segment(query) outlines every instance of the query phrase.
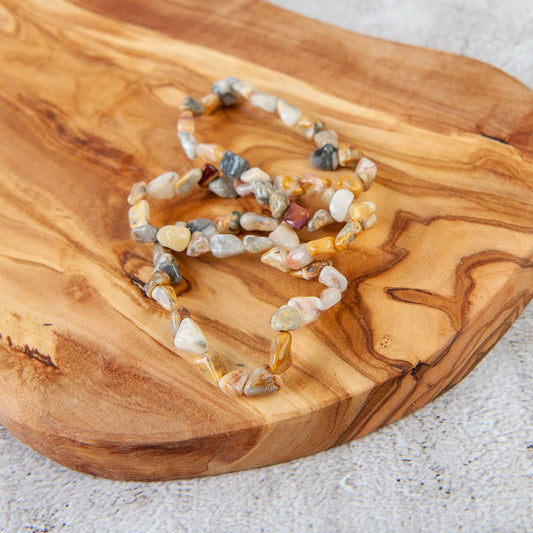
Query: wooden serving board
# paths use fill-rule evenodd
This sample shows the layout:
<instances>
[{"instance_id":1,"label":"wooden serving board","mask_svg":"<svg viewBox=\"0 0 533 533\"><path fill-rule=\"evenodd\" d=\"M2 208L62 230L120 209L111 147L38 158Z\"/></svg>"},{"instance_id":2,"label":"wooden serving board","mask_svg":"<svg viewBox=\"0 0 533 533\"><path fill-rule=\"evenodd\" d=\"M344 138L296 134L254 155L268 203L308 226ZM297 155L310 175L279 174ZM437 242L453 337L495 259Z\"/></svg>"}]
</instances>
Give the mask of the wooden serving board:
<instances>
[{"instance_id":1,"label":"wooden serving board","mask_svg":"<svg viewBox=\"0 0 533 533\"><path fill-rule=\"evenodd\" d=\"M0 0L0 420L17 438L53 460L80 471L111 478L156 480L206 475L286 461L354 439L418 409L462 379L496 343L531 299L533 288L533 91L496 69L462 57L390 43L329 27L257 1L95 0ZM125 198L132 183L172 169L182 173L190 167L175 138L177 106L186 94L203 95L214 80L230 75L244 78L318 116L379 164L377 183L364 197L378 205L378 223L335 261L351 282L342 303L293 336L294 367L285 374L283 391L265 398L231 399L209 384L172 346L167 315L138 288L151 273L151 247L130 241ZM181 260L185 280L180 287L182 305L190 309L217 351L252 367L266 361L272 335L268 318L289 296L320 294L320 285L283 275L248 255L222 260L208 256ZM310 145L258 109L218 114L200 121L198 137L232 148L271 174L308 172ZM155 224L218 214L255 205L247 200L221 201L198 189L182 202L156 206Z\"/></svg>"}]
</instances>

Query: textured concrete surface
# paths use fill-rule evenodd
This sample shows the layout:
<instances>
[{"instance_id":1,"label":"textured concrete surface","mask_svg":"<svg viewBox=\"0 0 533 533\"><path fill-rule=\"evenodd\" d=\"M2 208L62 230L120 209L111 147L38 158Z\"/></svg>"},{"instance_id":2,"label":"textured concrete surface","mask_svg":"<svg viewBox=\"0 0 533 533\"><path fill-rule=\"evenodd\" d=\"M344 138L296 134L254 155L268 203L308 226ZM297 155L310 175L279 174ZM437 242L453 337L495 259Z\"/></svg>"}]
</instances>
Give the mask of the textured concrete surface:
<instances>
[{"instance_id":1,"label":"textured concrete surface","mask_svg":"<svg viewBox=\"0 0 533 533\"><path fill-rule=\"evenodd\" d=\"M99 532L104 531L194 531L303 531L494 532L524 532L533 530L533 371L530 359L533 345L533 308L531 304L499 344L467 378L445 395L406 418L357 441L282 465L197 480L148 484L105 481L69 471L25 448L0 427L0 530L8 532L45 531ZM356 31L394 40L468 55L500 67L533 88L533 4L532 0L484 1L367 0L326 2L315 0L278 0L274 3Z\"/></svg>"}]
</instances>

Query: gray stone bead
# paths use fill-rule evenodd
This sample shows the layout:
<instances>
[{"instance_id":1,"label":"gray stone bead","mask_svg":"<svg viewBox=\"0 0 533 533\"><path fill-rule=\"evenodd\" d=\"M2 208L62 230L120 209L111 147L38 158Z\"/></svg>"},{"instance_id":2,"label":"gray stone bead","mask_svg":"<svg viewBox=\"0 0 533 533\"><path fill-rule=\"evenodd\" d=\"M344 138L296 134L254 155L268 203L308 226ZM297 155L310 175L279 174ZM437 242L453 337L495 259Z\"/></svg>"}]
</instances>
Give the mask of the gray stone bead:
<instances>
[{"instance_id":1,"label":"gray stone bead","mask_svg":"<svg viewBox=\"0 0 533 533\"><path fill-rule=\"evenodd\" d=\"M254 194L258 202L262 205L269 205L270 196L271 197L275 190L271 182L265 180L260 178L254 177L251 182Z\"/></svg>"},{"instance_id":2,"label":"gray stone bead","mask_svg":"<svg viewBox=\"0 0 533 533\"><path fill-rule=\"evenodd\" d=\"M212 88L212 92L218 96L222 102L223 106L230 106L236 103L238 99L238 94L232 89L230 81L234 80L237 81L237 78L228 78L217 81L213 84Z\"/></svg>"},{"instance_id":3,"label":"gray stone bead","mask_svg":"<svg viewBox=\"0 0 533 533\"><path fill-rule=\"evenodd\" d=\"M243 244L246 251L253 254L260 253L264 252L274 247L274 242L270 238L266 237L251 235L246 235L243 239Z\"/></svg>"},{"instance_id":4,"label":"gray stone bead","mask_svg":"<svg viewBox=\"0 0 533 533\"><path fill-rule=\"evenodd\" d=\"M222 258L230 257L236 255L242 254L244 251L244 246L241 240L237 236L230 234L216 234L210 240L210 244L211 252L215 257Z\"/></svg>"},{"instance_id":5,"label":"gray stone bead","mask_svg":"<svg viewBox=\"0 0 533 533\"><path fill-rule=\"evenodd\" d=\"M194 159L196 156L196 152L197 142L193 135L186 131L178 132L178 137L184 151L186 155L189 159Z\"/></svg>"},{"instance_id":6,"label":"gray stone bead","mask_svg":"<svg viewBox=\"0 0 533 533\"><path fill-rule=\"evenodd\" d=\"M204 106L189 95L184 98L184 100L180 106L180 111L187 111L185 110L192 111L193 115L198 116L204 114L205 110Z\"/></svg>"},{"instance_id":7,"label":"gray stone bead","mask_svg":"<svg viewBox=\"0 0 533 533\"><path fill-rule=\"evenodd\" d=\"M234 153L230 151L226 151L223 156L220 162L219 167L220 172L233 179L240 178L241 174L250 168L249 162L243 158Z\"/></svg>"},{"instance_id":8,"label":"gray stone bead","mask_svg":"<svg viewBox=\"0 0 533 533\"><path fill-rule=\"evenodd\" d=\"M234 187L234 180L224 175L212 181L208 184L208 188L215 194L220 197L225 198L236 198L239 196Z\"/></svg>"},{"instance_id":9,"label":"gray stone bead","mask_svg":"<svg viewBox=\"0 0 533 533\"><path fill-rule=\"evenodd\" d=\"M158 228L149 224L137 227L136 227L131 230L131 237L134 241L142 243L149 243L155 241Z\"/></svg>"},{"instance_id":10,"label":"gray stone bead","mask_svg":"<svg viewBox=\"0 0 533 533\"><path fill-rule=\"evenodd\" d=\"M204 233L197 231L192 234L191 239L187 248L186 252L187 256L193 257L197 257L206 253L210 251L210 245L208 240Z\"/></svg>"},{"instance_id":11,"label":"gray stone bead","mask_svg":"<svg viewBox=\"0 0 533 533\"><path fill-rule=\"evenodd\" d=\"M270 210L273 217L277 219L281 219L290 205L290 201L285 191L283 190L275 190L270 197L269 202Z\"/></svg>"},{"instance_id":12,"label":"gray stone bead","mask_svg":"<svg viewBox=\"0 0 533 533\"><path fill-rule=\"evenodd\" d=\"M310 162L312 166L318 169L323 170L335 170L338 165L338 152L334 145L328 143L321 147L313 151L310 157Z\"/></svg>"},{"instance_id":13,"label":"gray stone bead","mask_svg":"<svg viewBox=\"0 0 533 533\"><path fill-rule=\"evenodd\" d=\"M163 253L159 258L155 266L154 271L160 271L164 272L169 275L171 283L179 283L182 278L178 263L172 254L168 253Z\"/></svg>"},{"instance_id":14,"label":"gray stone bead","mask_svg":"<svg viewBox=\"0 0 533 533\"><path fill-rule=\"evenodd\" d=\"M192 234L195 232L199 231L203 233L209 239L214 235L218 234L215 224L210 220L206 218L198 218L200 219L195 219L187 223L186 226Z\"/></svg>"}]
</instances>

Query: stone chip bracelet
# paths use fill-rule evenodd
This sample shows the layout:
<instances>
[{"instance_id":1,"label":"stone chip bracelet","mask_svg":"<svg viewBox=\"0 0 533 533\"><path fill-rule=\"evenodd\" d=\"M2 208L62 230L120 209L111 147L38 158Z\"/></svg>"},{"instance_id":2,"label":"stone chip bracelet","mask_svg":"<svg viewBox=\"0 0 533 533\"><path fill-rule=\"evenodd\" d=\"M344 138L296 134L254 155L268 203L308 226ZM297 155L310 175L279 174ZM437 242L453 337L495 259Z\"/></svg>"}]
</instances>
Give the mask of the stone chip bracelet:
<instances>
[{"instance_id":1,"label":"stone chip bracelet","mask_svg":"<svg viewBox=\"0 0 533 533\"><path fill-rule=\"evenodd\" d=\"M144 287L145 293L170 314L171 331L176 349L198 355L194 363L206 378L230 396L256 396L275 392L281 388L280 374L292 367L291 331L314 321L324 312L339 303L348 285L346 277L331 265L336 253L347 249L361 232L373 226L376 220L375 205L369 201L359 203L355 200L371 186L376 175L376 165L348 143L339 143L337 133L327 128L323 121L306 116L296 107L273 95L258 91L253 84L230 77L213 83L212 92L197 100L188 95L182 102L177 125L179 142L188 158L203 160L203 167L191 169L181 176L171 170L147 182L133 184L128 197L128 218L133 241L153 244L153 274ZM317 279L325 287L319 296L299 296L291 298L272 315L269 325L277 333L272 342L269 362L249 372L241 368L227 369L216 353L211 350L203 332L186 308L180 307L174 287L182 278L175 254L184 252L190 258L209 253L218 258L232 257L243 253L260 254L260 262L304 280ZM310 155L310 164L320 170L331 171L341 166L351 171L334 178L305 173L298 177L284 174L273 177L257 167L251 167L247 160L217 144L198 143L195 137L195 117L212 114L218 108L235 106L241 99L276 116L303 137L316 143L317 148ZM168 199L186 194L196 185L224 198L254 196L260 207L268 207L271 216L254 212L230 211L211 220L203 218L156 227L150 224L150 207L147 198ZM301 243L298 231L314 232L336 222L345 224L336 234ZM306 194L319 197L324 206L313 213L300 202Z\"/></svg>"}]
</instances>

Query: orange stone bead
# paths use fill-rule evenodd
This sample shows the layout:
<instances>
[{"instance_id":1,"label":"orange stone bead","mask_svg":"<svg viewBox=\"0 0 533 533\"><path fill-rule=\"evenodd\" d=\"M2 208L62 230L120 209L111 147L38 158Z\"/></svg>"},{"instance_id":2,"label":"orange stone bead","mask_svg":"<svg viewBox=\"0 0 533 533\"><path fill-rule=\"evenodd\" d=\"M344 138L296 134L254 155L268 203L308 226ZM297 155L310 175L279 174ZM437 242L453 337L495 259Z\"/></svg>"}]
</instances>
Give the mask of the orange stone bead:
<instances>
[{"instance_id":1,"label":"orange stone bead","mask_svg":"<svg viewBox=\"0 0 533 533\"><path fill-rule=\"evenodd\" d=\"M274 180L274 184L275 188L282 189L286 192L289 197L295 197L303 195L305 192L304 188L300 185L298 179L292 176L288 175L277 175Z\"/></svg>"},{"instance_id":2,"label":"orange stone bead","mask_svg":"<svg viewBox=\"0 0 533 533\"><path fill-rule=\"evenodd\" d=\"M178 132L184 131L193 134L195 133L195 124L192 111L186 110L180 113L177 125Z\"/></svg>"},{"instance_id":3,"label":"orange stone bead","mask_svg":"<svg viewBox=\"0 0 533 533\"><path fill-rule=\"evenodd\" d=\"M337 251L335 244L335 238L331 236L326 237L310 241L306 244L306 248L310 256L311 256L316 260L324 260L328 259L334 255Z\"/></svg>"},{"instance_id":4,"label":"orange stone bead","mask_svg":"<svg viewBox=\"0 0 533 533\"><path fill-rule=\"evenodd\" d=\"M214 111L220 107L221 103L220 98L216 94L212 93L208 93L200 99L200 103L204 106L205 110L205 114L210 114Z\"/></svg>"},{"instance_id":5,"label":"orange stone bead","mask_svg":"<svg viewBox=\"0 0 533 533\"><path fill-rule=\"evenodd\" d=\"M348 189L357 197L364 191L364 187L362 181L354 174L347 174L338 179L333 186L334 190L344 189Z\"/></svg>"},{"instance_id":6,"label":"orange stone bead","mask_svg":"<svg viewBox=\"0 0 533 533\"><path fill-rule=\"evenodd\" d=\"M340 143L338 149L338 155L339 165L343 167L355 167L357 163L361 158L361 153L348 143Z\"/></svg>"},{"instance_id":7,"label":"orange stone bead","mask_svg":"<svg viewBox=\"0 0 533 533\"><path fill-rule=\"evenodd\" d=\"M280 332L272 342L270 365L273 372L277 374L285 371L292 365L291 348L292 335L288 332Z\"/></svg>"}]
</instances>

